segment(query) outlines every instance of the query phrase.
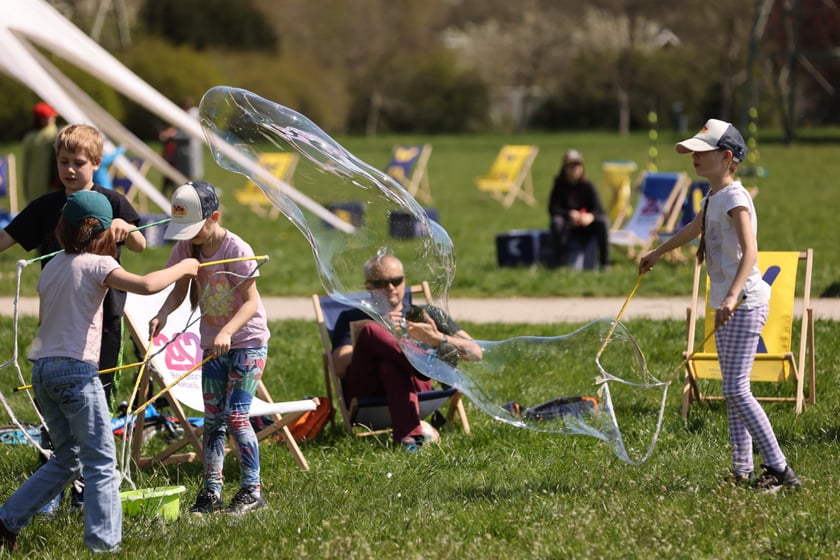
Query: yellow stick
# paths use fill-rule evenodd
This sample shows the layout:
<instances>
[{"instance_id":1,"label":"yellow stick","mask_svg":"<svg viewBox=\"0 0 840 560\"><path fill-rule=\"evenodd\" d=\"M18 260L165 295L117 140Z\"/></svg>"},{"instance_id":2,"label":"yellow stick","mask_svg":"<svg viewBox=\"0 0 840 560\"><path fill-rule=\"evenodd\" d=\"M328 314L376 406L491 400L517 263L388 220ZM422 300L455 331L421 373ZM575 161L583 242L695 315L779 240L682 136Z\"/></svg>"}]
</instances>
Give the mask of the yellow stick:
<instances>
[{"instance_id":1,"label":"yellow stick","mask_svg":"<svg viewBox=\"0 0 840 560\"><path fill-rule=\"evenodd\" d=\"M596 361L598 360L605 349L611 337L631 298L632 298L640 284L643 275L640 273L632 289L621 308L609 331L595 357Z\"/></svg>"},{"instance_id":2,"label":"yellow stick","mask_svg":"<svg viewBox=\"0 0 840 560\"><path fill-rule=\"evenodd\" d=\"M131 412L132 415L136 415L157 399L195 371L201 367L211 359L214 357L214 354L210 354L201 362L180 376L174 381L162 389L154 396Z\"/></svg>"},{"instance_id":3,"label":"yellow stick","mask_svg":"<svg viewBox=\"0 0 840 560\"><path fill-rule=\"evenodd\" d=\"M136 363L127 364L120 366L99 370L98 373L100 375L134 367L141 366L145 362L134 362ZM17 392L31 389L33 385L24 385L15 388L12 392Z\"/></svg>"},{"instance_id":4,"label":"yellow stick","mask_svg":"<svg viewBox=\"0 0 840 560\"><path fill-rule=\"evenodd\" d=\"M266 255L259 255L261 256L244 257L225 259L201 263L200 267L210 266L229 263L235 262L239 262L249 260L267 260L270 258Z\"/></svg>"}]
</instances>

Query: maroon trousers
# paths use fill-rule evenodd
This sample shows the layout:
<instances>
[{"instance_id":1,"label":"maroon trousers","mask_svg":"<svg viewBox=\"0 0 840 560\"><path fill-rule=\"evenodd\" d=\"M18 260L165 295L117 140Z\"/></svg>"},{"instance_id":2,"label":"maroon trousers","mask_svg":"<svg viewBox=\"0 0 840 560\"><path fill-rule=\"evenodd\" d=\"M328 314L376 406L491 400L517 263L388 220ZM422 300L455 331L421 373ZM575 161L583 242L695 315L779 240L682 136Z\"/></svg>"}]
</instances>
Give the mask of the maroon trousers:
<instances>
[{"instance_id":1,"label":"maroon trousers","mask_svg":"<svg viewBox=\"0 0 840 560\"><path fill-rule=\"evenodd\" d=\"M352 358L343 381L344 388L348 399L378 397L385 396L391 417L394 441L399 442L408 435L422 437L422 430L420 426L419 407L417 392L432 390L432 381L420 378L403 353L393 335L383 326L374 322L369 322L361 328L357 336Z\"/></svg>"}]
</instances>

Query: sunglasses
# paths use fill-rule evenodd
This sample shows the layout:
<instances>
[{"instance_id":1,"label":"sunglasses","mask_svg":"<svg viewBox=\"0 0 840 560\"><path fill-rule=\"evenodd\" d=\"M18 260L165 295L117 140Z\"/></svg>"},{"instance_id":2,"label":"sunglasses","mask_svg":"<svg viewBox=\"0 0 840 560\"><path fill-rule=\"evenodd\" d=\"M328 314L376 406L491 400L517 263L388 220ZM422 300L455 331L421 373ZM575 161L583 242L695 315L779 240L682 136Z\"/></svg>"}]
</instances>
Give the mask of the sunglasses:
<instances>
[{"instance_id":1,"label":"sunglasses","mask_svg":"<svg viewBox=\"0 0 840 560\"><path fill-rule=\"evenodd\" d=\"M381 279L372 279L367 281L371 286L377 289L382 289L387 288L389 284L394 287L397 287L403 283L405 278L404 276L398 276L393 278Z\"/></svg>"}]
</instances>

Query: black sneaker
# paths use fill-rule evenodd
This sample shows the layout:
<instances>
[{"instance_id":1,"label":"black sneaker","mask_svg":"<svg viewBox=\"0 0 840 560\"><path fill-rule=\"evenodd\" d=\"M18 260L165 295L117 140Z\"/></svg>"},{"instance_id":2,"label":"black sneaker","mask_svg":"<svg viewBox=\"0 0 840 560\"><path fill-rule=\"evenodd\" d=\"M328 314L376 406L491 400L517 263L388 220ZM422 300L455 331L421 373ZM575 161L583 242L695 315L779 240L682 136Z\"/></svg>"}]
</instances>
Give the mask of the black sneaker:
<instances>
[{"instance_id":1,"label":"black sneaker","mask_svg":"<svg viewBox=\"0 0 840 560\"><path fill-rule=\"evenodd\" d=\"M206 488L202 488L197 497L195 503L190 510L190 513L196 515L204 515L214 513L222 510L223 504L221 497L210 489Z\"/></svg>"},{"instance_id":2,"label":"black sneaker","mask_svg":"<svg viewBox=\"0 0 840 560\"><path fill-rule=\"evenodd\" d=\"M5 549L11 552L18 551L20 546L16 543L17 535L6 528L2 521L0 521L0 549Z\"/></svg>"},{"instance_id":3,"label":"black sneaker","mask_svg":"<svg viewBox=\"0 0 840 560\"><path fill-rule=\"evenodd\" d=\"M229 505L225 510L225 513L240 514L265 507L267 503L263 496L254 492L247 488L240 488L231 501Z\"/></svg>"},{"instance_id":4,"label":"black sneaker","mask_svg":"<svg viewBox=\"0 0 840 560\"><path fill-rule=\"evenodd\" d=\"M756 483L756 487L763 490L774 493L784 487L797 488L801 487L801 482L788 464L784 471L780 472L766 465L761 465L764 470L763 474Z\"/></svg>"}]
</instances>

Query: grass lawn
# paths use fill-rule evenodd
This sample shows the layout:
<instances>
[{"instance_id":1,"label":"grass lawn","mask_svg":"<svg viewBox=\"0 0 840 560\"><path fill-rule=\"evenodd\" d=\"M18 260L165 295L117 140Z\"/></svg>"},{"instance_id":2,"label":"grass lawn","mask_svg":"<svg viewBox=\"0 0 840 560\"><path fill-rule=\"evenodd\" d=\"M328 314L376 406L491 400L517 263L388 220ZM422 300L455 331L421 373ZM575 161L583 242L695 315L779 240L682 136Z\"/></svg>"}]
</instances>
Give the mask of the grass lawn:
<instances>
[{"instance_id":1,"label":"grass lawn","mask_svg":"<svg viewBox=\"0 0 840 560\"><path fill-rule=\"evenodd\" d=\"M670 390L663 429L652 457L638 468L619 461L606 444L589 437L551 435L516 429L491 419L467 401L473 433L465 436L455 425L444 428L441 442L411 456L393 448L386 439L349 438L336 428L302 447L312 470L300 472L284 446L273 442L261 444L263 479L270 508L240 519L222 515L196 520L186 513L200 485L201 467L195 463L130 470L138 488L183 484L188 489L181 502L182 516L172 524L143 518L125 518L122 558L145 558L156 551L177 558L514 558L836 558L840 547L840 514L835 503L840 487L836 466L840 439L840 349L829 342L840 337L840 322L817 322L818 403L797 417L791 404L765 405L785 453L805 484L801 491L766 495L733 486L725 480L729 463L726 413L720 404L694 405L686 421L679 415L681 384L676 381ZM318 341L314 321L274 322L266 382L276 400L323 394ZM63 507L52 521L38 517L19 539L25 554L43 559L84 556L81 517ZM681 322L641 320L627 324L646 355L649 369L664 379L680 364L685 329ZM36 468L35 451L25 446L1 445L0 450L0 487L6 496ZM500 340L521 334L548 335L570 332L580 325L467 325L467 329L481 339ZM0 369L2 389L22 420L35 420L25 395L10 390L19 383L12 367ZM238 464L229 456L225 470L228 500L238 480ZM20 329L21 348L28 346L36 326L32 318L23 318ZM0 341L2 356L12 356L11 336ZM4 332L12 331L10 319L2 318ZM793 385L770 390L789 394Z\"/></svg>"},{"instance_id":2,"label":"grass lawn","mask_svg":"<svg viewBox=\"0 0 840 560\"><path fill-rule=\"evenodd\" d=\"M835 558L840 556L840 511L835 504L840 487L836 466L840 436L840 322L817 321L817 404L796 417L791 403L765 405L784 451L804 483L803 490L770 496L735 488L725 480L729 463L726 412L720 404L693 406L687 421L680 416L681 385L678 379L670 389L663 429L653 456L639 468L620 462L606 445L590 437L550 435L516 429L493 420L467 401L473 433L467 437L455 427L444 428L442 441L411 457L393 448L386 439L353 439L334 428L302 447L312 471L300 472L283 445L268 443L261 445L263 478L270 508L243 518L220 516L196 520L185 514L201 483L201 466L194 463L130 471L139 488L184 484L188 489L181 502L182 517L172 523L132 518L124 522L123 557L238 558ZM497 268L494 236L512 229L545 229L547 197L564 150L574 147L584 152L591 178L601 183L601 161L628 158L644 167L648 147L647 134L547 134L339 139L350 151L377 168L385 167L393 143L429 142L434 146L429 166L434 203L457 251L457 271L449 296L627 296L637 277L635 263L616 250L610 272L593 274L532 268ZM759 248L769 250L815 249L812 295L839 295L840 255L833 244L838 196L834 183L840 172L837 143L806 139L788 148L767 135L761 146L761 163L770 174L758 180ZM257 253L271 255L259 282L261 294L305 296L323 291L308 243L288 220L259 218L235 203L234 193L245 179L209 164L206 178L223 191L224 224L250 242ZM266 383L276 400L324 395L318 335L314 321L274 321ZM503 144L537 144L541 150L532 170L538 205L532 208L517 202L509 211L474 187L473 178L485 173ZM40 559L84 556L81 517L63 508L51 522L38 518L19 538L25 554ZM681 363L685 337L685 322L640 320L627 323L656 377L665 378ZM639 285L639 296L690 295L692 265L663 263ZM0 501L10 494L38 465L32 448L4 444L0 448ZM517 335L565 335L581 325L463 324L477 339L503 340ZM22 421L36 421L27 397L11 389L21 384L12 366L0 369L1 389ZM666 171L691 171L690 158L673 153L674 133L661 133L659 168ZM15 294L15 261L32 257L15 248L0 255L0 294ZM170 250L164 247L123 258L127 269L141 273L162 266ZM3 316L0 356L13 356L12 320ZM18 346L24 354L36 330L35 318L22 318ZM23 272L22 295L35 295L36 267ZM239 470L232 456L226 464L227 489L235 488ZM790 393L793 384L761 390ZM0 423L8 423L7 413L0 411ZM21 361L26 382L30 369Z\"/></svg>"},{"instance_id":3,"label":"grass lawn","mask_svg":"<svg viewBox=\"0 0 840 560\"><path fill-rule=\"evenodd\" d=\"M546 207L551 185L564 151L572 146L583 152L590 177L602 186L602 161L628 158L643 168L647 162L648 137L641 132L624 137L602 132L580 133L414 137L342 138L338 140L359 158L378 168L386 167L392 144L430 142L434 148L428 165L432 192L441 223L455 244L457 270L448 296L620 296L628 294L636 278L635 262L615 247L611 272L596 276L543 268L497 268L495 236L513 229L547 229L548 221ZM777 142L767 132L768 140L760 145L760 164L768 170L767 176L744 183L761 187L756 203L759 220L759 247L764 250L796 250L814 248L813 296L840 293L840 254L833 245L838 196L834 178L840 176L840 158L836 157L838 142L802 141L789 147ZM272 258L262 270L261 294L306 296L323 291L310 248L303 235L282 215L276 220L261 218L237 204L233 193L245 184L243 176L226 171L208 160L206 179L221 189L225 225L251 243L257 254L267 254ZM518 201L508 210L474 186L473 179L486 173L501 147L506 144L536 144L540 150L532 169L537 205L532 208ZM647 296L691 294L691 264L662 264L641 283L638 294ZM692 172L690 157L677 155L670 147L681 137L664 130L660 136L659 170ZM0 294L14 294L16 260L35 256L13 248L0 255ZM129 270L143 272L162 266L170 248L161 246L139 255L126 252L124 263ZM22 294L34 295L35 274L24 274ZM346 200L354 191L337 193L334 200ZM155 173L149 175L154 185L161 182ZM299 164L300 184L306 170Z\"/></svg>"}]
</instances>

